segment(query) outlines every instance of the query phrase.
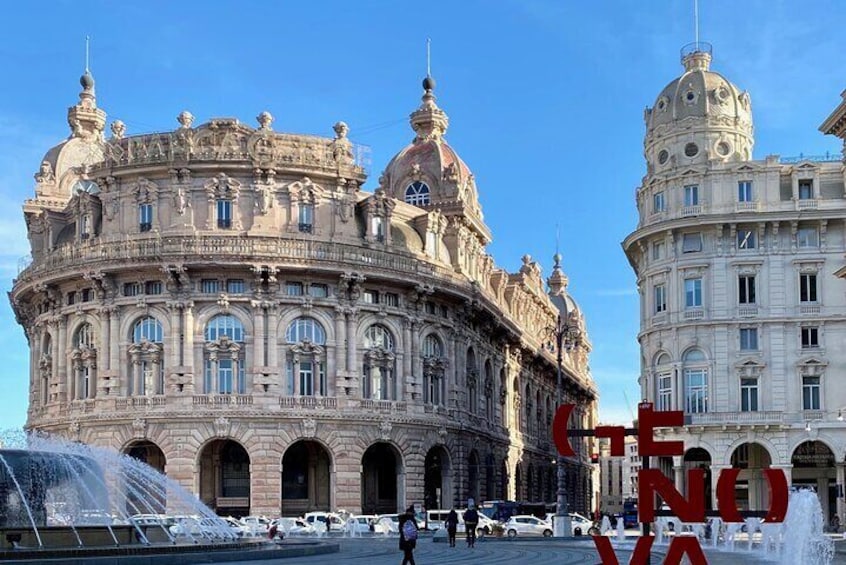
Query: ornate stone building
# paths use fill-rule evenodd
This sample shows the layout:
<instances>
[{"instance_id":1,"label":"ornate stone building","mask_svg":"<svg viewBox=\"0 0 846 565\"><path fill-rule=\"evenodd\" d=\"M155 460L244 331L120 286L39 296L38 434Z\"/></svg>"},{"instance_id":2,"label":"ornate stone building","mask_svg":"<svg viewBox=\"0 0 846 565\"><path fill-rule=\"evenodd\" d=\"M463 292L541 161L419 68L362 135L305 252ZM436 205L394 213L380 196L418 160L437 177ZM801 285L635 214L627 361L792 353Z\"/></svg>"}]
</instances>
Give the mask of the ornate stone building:
<instances>
[{"instance_id":1,"label":"ornate stone building","mask_svg":"<svg viewBox=\"0 0 846 565\"><path fill-rule=\"evenodd\" d=\"M588 367L589 343L580 311L566 293L567 281L558 258L546 287L538 264L526 255L517 274L498 268L485 250L492 236L483 218L473 174L444 139L449 118L435 103L434 81L426 78L422 105L410 115L416 138L390 161L372 194L360 190L367 177L345 123L335 124L333 139L273 132L271 114L262 112L254 129L234 119L212 119L200 126L184 111L174 132L128 136L123 122L114 121L105 140L106 113L96 105L93 77L85 72L79 101L67 114L73 135L47 153L36 176L35 197L23 205L33 260L16 278L10 297L31 349L28 428L122 450L157 466L221 513L295 514L317 508L390 513L412 502L447 508L471 497L554 501L556 488L550 425L556 396L555 308L550 296L566 296L572 330L564 354L564 398L578 405L576 424L590 426L596 422L597 392ZM567 465L567 488L573 510L587 511L594 488L586 443Z\"/></svg>"},{"instance_id":2,"label":"ornate stone building","mask_svg":"<svg viewBox=\"0 0 846 565\"><path fill-rule=\"evenodd\" d=\"M827 520L836 510L844 521L843 485L846 456L846 388L841 377L846 360L846 287L834 272L844 272L846 191L841 157L752 159L753 129L750 96L710 68L711 45L699 44L683 52L684 73L661 91L653 107L646 110L645 156L648 170L636 192L639 223L622 244L636 274L640 296L641 385L643 398L653 402L658 410L682 410L687 414L684 428L664 430L666 437L685 441L685 455L659 460L662 469L684 489L686 468L707 468L708 502L714 508L718 471L730 467L743 468L736 493L739 506L759 510L768 508L768 490L761 471L767 467L783 469L789 482L815 487ZM829 134L844 114L842 107L822 128Z\"/></svg>"}]
</instances>

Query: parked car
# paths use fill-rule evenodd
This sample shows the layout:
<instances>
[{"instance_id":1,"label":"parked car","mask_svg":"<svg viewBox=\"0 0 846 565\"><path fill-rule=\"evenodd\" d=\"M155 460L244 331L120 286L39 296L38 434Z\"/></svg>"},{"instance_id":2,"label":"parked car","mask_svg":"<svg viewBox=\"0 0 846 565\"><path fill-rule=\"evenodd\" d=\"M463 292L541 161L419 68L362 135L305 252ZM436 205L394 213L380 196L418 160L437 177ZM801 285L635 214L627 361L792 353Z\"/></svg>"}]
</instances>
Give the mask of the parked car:
<instances>
[{"instance_id":1,"label":"parked car","mask_svg":"<svg viewBox=\"0 0 846 565\"><path fill-rule=\"evenodd\" d=\"M240 518L239 522L250 529L252 535L257 536L261 536L265 535L270 524L270 520L263 516L248 516Z\"/></svg>"},{"instance_id":2,"label":"parked car","mask_svg":"<svg viewBox=\"0 0 846 565\"><path fill-rule=\"evenodd\" d=\"M590 531L593 527L593 522L587 518L577 513L569 513L571 525L571 535L575 536L578 535L591 535ZM544 521L548 523L554 529L554 520L555 514L551 513L546 515Z\"/></svg>"},{"instance_id":3,"label":"parked car","mask_svg":"<svg viewBox=\"0 0 846 565\"><path fill-rule=\"evenodd\" d=\"M228 517L223 517L222 519L230 528L233 534L240 538L245 537L255 537L262 534L255 533L252 528L243 524L234 518L230 516Z\"/></svg>"},{"instance_id":4,"label":"parked car","mask_svg":"<svg viewBox=\"0 0 846 565\"><path fill-rule=\"evenodd\" d=\"M518 535L524 536L541 535L547 537L552 536L553 532L551 524L534 516L528 515L513 516L505 524L504 528L508 537L514 538Z\"/></svg>"},{"instance_id":5,"label":"parked car","mask_svg":"<svg viewBox=\"0 0 846 565\"><path fill-rule=\"evenodd\" d=\"M304 520L302 518L288 517L282 517L271 521L270 526L276 526L277 530L277 537L288 536L292 535L297 536L310 535L315 533L314 528Z\"/></svg>"},{"instance_id":6,"label":"parked car","mask_svg":"<svg viewBox=\"0 0 846 565\"><path fill-rule=\"evenodd\" d=\"M232 530L228 523L222 519L215 517L185 516L176 516L174 524L170 526L170 531L172 535L177 537L181 536L186 537L213 539L230 539L238 537Z\"/></svg>"},{"instance_id":7,"label":"parked car","mask_svg":"<svg viewBox=\"0 0 846 565\"><path fill-rule=\"evenodd\" d=\"M325 528L327 521L330 523L331 530L338 531L342 531L345 526L345 521L338 515L334 513L324 512L309 512L304 515L304 520L315 528L321 523Z\"/></svg>"},{"instance_id":8,"label":"parked car","mask_svg":"<svg viewBox=\"0 0 846 565\"><path fill-rule=\"evenodd\" d=\"M353 515L349 517L348 516L345 527L345 531L352 534L359 534L370 533L374 531L374 527L376 516L374 515Z\"/></svg>"},{"instance_id":9,"label":"parked car","mask_svg":"<svg viewBox=\"0 0 846 565\"><path fill-rule=\"evenodd\" d=\"M387 514L385 515L377 515L374 524L374 533L383 533L381 534L395 533L399 532L399 514ZM422 522L419 526L422 527Z\"/></svg>"},{"instance_id":10,"label":"parked car","mask_svg":"<svg viewBox=\"0 0 846 565\"><path fill-rule=\"evenodd\" d=\"M137 514L130 517L128 520L132 525L145 526L154 526L169 527L175 523L174 517L163 514Z\"/></svg>"}]
</instances>

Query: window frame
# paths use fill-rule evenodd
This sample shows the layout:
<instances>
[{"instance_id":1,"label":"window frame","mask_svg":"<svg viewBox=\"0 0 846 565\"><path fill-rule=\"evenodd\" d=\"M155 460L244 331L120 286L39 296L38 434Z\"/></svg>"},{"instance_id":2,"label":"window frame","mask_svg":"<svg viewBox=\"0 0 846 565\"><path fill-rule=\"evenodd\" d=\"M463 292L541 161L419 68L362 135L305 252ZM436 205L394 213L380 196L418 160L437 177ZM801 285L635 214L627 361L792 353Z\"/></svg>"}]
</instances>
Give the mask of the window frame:
<instances>
[{"instance_id":1,"label":"window frame","mask_svg":"<svg viewBox=\"0 0 846 565\"><path fill-rule=\"evenodd\" d=\"M685 304L685 309L703 308L702 282L703 281L701 277L684 278Z\"/></svg>"},{"instance_id":2,"label":"window frame","mask_svg":"<svg viewBox=\"0 0 846 565\"><path fill-rule=\"evenodd\" d=\"M738 334L739 340L739 350L751 352L759 351L759 343L758 328L746 327L741 327Z\"/></svg>"},{"instance_id":3,"label":"window frame","mask_svg":"<svg viewBox=\"0 0 846 565\"><path fill-rule=\"evenodd\" d=\"M743 274L738 276L738 304L743 305L757 305L756 285L757 287L756 275L752 274Z\"/></svg>"},{"instance_id":4,"label":"window frame","mask_svg":"<svg viewBox=\"0 0 846 565\"><path fill-rule=\"evenodd\" d=\"M738 202L754 202L753 182L752 180L738 180Z\"/></svg>"},{"instance_id":5,"label":"window frame","mask_svg":"<svg viewBox=\"0 0 846 565\"><path fill-rule=\"evenodd\" d=\"M818 304L819 293L818 284L818 278L817 273L799 273L799 302L803 304Z\"/></svg>"},{"instance_id":6,"label":"window frame","mask_svg":"<svg viewBox=\"0 0 846 565\"><path fill-rule=\"evenodd\" d=\"M219 229L231 229L233 226L233 215L234 211L233 206L233 202L231 199L221 198L216 199L216 224Z\"/></svg>"},{"instance_id":7,"label":"window frame","mask_svg":"<svg viewBox=\"0 0 846 565\"><path fill-rule=\"evenodd\" d=\"M699 189L699 184L693 184L689 185L685 185L683 191L684 189L684 207L696 206L700 205L699 192L698 187Z\"/></svg>"},{"instance_id":8,"label":"window frame","mask_svg":"<svg viewBox=\"0 0 846 565\"><path fill-rule=\"evenodd\" d=\"M142 233L151 231L153 222L153 207L151 203L141 203L138 208L139 214L139 229Z\"/></svg>"},{"instance_id":9,"label":"window frame","mask_svg":"<svg viewBox=\"0 0 846 565\"><path fill-rule=\"evenodd\" d=\"M801 377L802 397L802 401L803 411L816 410L821 410L822 384L822 376L818 375L804 375Z\"/></svg>"},{"instance_id":10,"label":"window frame","mask_svg":"<svg viewBox=\"0 0 846 565\"><path fill-rule=\"evenodd\" d=\"M759 379L755 377L740 377L740 412L755 412L759 411Z\"/></svg>"}]
</instances>

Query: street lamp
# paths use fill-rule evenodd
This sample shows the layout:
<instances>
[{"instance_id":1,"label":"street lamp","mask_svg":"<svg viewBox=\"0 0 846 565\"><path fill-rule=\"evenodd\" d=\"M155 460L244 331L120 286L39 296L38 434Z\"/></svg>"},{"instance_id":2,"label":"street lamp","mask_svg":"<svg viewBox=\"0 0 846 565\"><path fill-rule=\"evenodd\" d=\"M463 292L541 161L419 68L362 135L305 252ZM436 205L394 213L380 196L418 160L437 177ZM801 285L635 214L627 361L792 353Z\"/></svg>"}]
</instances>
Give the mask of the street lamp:
<instances>
[{"instance_id":1,"label":"street lamp","mask_svg":"<svg viewBox=\"0 0 846 565\"><path fill-rule=\"evenodd\" d=\"M550 286L550 298L557 311L557 320L554 328L557 368L556 407L563 405L563 348L572 346L571 332L576 329L570 326L570 312L566 291L567 279L561 270L561 255L556 252L552 275L549 280ZM555 519L553 525L555 537L571 536L572 531L570 518L567 507L566 476L565 460L561 454L557 453L556 459L557 475L557 499Z\"/></svg>"}]
</instances>

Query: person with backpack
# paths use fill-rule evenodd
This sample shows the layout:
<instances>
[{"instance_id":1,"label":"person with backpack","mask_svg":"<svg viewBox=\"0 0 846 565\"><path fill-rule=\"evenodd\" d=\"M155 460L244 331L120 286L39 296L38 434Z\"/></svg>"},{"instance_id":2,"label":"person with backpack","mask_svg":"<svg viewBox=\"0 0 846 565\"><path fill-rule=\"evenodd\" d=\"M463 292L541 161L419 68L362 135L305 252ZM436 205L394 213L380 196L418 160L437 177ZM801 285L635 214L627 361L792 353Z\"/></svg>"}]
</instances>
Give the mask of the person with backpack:
<instances>
[{"instance_id":1,"label":"person with backpack","mask_svg":"<svg viewBox=\"0 0 846 565\"><path fill-rule=\"evenodd\" d=\"M448 538L450 547L455 547L456 534L458 522L458 517L457 513L453 507L448 515L445 521L445 526L448 534Z\"/></svg>"},{"instance_id":2,"label":"person with backpack","mask_svg":"<svg viewBox=\"0 0 846 565\"><path fill-rule=\"evenodd\" d=\"M399 547L405 554L401 565L415 565L413 554L418 536L418 527L414 516L415 514L413 506L407 509L405 513L399 516L399 532L400 534Z\"/></svg>"},{"instance_id":3,"label":"person with backpack","mask_svg":"<svg viewBox=\"0 0 846 565\"><path fill-rule=\"evenodd\" d=\"M463 516L465 524L467 544L471 548L475 547L476 535L476 530L479 520L477 510L472 506L464 512Z\"/></svg>"}]
</instances>

